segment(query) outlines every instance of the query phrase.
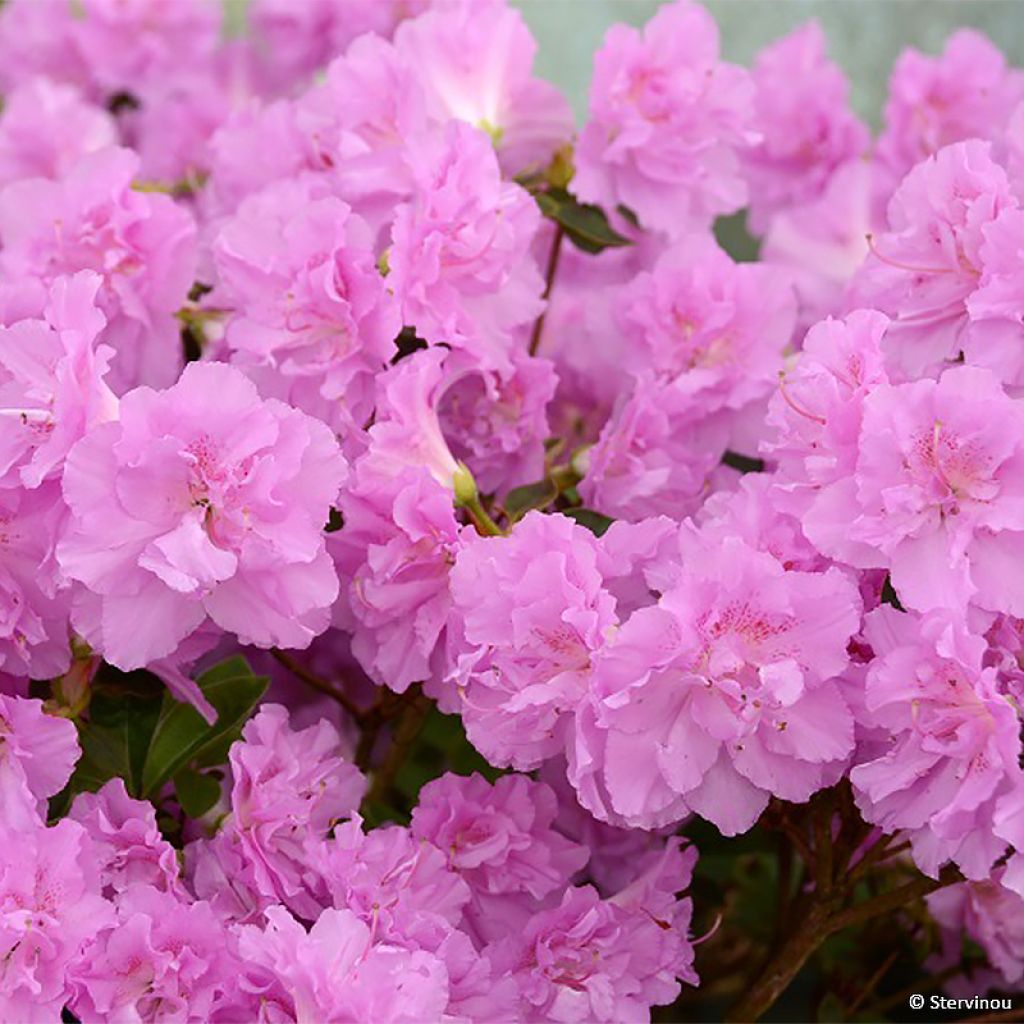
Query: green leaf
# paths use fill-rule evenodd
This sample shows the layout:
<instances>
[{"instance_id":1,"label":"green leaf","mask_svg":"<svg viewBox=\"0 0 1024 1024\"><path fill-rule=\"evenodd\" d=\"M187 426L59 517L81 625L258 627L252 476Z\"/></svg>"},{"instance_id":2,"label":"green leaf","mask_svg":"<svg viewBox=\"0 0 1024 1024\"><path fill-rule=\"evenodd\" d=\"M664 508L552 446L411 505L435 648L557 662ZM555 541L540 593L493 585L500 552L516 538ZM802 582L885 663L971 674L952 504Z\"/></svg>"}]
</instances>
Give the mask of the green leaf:
<instances>
[{"instance_id":1,"label":"green leaf","mask_svg":"<svg viewBox=\"0 0 1024 1024\"><path fill-rule=\"evenodd\" d=\"M221 786L217 779L209 775L186 768L173 775L173 780L178 801L187 815L192 818L200 818L215 805L221 794Z\"/></svg>"},{"instance_id":2,"label":"green leaf","mask_svg":"<svg viewBox=\"0 0 1024 1024\"><path fill-rule=\"evenodd\" d=\"M599 207L580 203L564 189L552 188L546 191L536 193L535 198L543 215L561 225L570 241L583 251L594 254L612 247L622 247L632 244L630 240L617 232L610 226L607 216Z\"/></svg>"},{"instance_id":3,"label":"green leaf","mask_svg":"<svg viewBox=\"0 0 1024 1024\"><path fill-rule=\"evenodd\" d=\"M756 262L760 257L761 241L752 235L748 227L746 211L741 211L735 214L717 219L712 227L719 246L737 262Z\"/></svg>"},{"instance_id":4,"label":"green leaf","mask_svg":"<svg viewBox=\"0 0 1024 1024\"><path fill-rule=\"evenodd\" d=\"M743 474L764 472L766 467L763 459L758 458L727 450L721 460L722 464L738 471Z\"/></svg>"},{"instance_id":5,"label":"green leaf","mask_svg":"<svg viewBox=\"0 0 1024 1024\"><path fill-rule=\"evenodd\" d=\"M197 680L200 689L217 712L217 720L211 727L191 705L180 703L166 694L147 754L142 775L142 795L149 796L157 792L173 776L193 762L200 767L222 759L266 688L267 678L254 675L243 657L234 657L215 666Z\"/></svg>"},{"instance_id":6,"label":"green leaf","mask_svg":"<svg viewBox=\"0 0 1024 1024\"><path fill-rule=\"evenodd\" d=\"M596 537L601 537L615 520L605 515L590 509L582 507L578 508L571 508L564 511L565 515L575 519L577 523L591 531Z\"/></svg>"},{"instance_id":7,"label":"green leaf","mask_svg":"<svg viewBox=\"0 0 1024 1024\"><path fill-rule=\"evenodd\" d=\"M541 509L552 503L558 496L558 490L552 480L546 478L536 482L515 488L509 492L503 504L505 511L512 523L517 522L528 512L535 509Z\"/></svg>"}]
</instances>

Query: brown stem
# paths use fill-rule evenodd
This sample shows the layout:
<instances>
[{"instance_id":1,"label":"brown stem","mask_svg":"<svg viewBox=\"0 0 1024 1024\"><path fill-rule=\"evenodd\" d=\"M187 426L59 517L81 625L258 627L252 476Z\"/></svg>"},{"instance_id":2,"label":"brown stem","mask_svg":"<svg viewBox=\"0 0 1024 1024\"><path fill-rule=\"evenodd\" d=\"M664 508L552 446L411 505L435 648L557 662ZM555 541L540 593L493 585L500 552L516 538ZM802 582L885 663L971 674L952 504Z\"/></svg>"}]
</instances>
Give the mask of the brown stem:
<instances>
[{"instance_id":1,"label":"brown stem","mask_svg":"<svg viewBox=\"0 0 1024 1024\"><path fill-rule=\"evenodd\" d=\"M942 869L938 879L921 877L837 914L832 920L832 932L866 922L873 918L899 909L939 889L962 880L962 876L955 865L950 864Z\"/></svg>"},{"instance_id":2,"label":"brown stem","mask_svg":"<svg viewBox=\"0 0 1024 1024\"><path fill-rule=\"evenodd\" d=\"M851 1004L846 1008L844 1016L848 1018L852 1018L868 996L872 994L898 958L901 950L894 950L882 963L870 977Z\"/></svg>"},{"instance_id":3,"label":"brown stem","mask_svg":"<svg viewBox=\"0 0 1024 1024\"><path fill-rule=\"evenodd\" d=\"M359 708L343 693L326 681L307 669L284 651L274 648L269 651L275 659L295 676L310 687L330 697L338 703L357 723L361 721L365 713Z\"/></svg>"},{"instance_id":4,"label":"brown stem","mask_svg":"<svg viewBox=\"0 0 1024 1024\"><path fill-rule=\"evenodd\" d=\"M540 314L534 324L528 351L531 356L536 355L540 343L547 306L557 269L564 235L564 230L561 224L556 223L545 274L545 286L542 297L545 303L545 308Z\"/></svg>"},{"instance_id":5,"label":"brown stem","mask_svg":"<svg viewBox=\"0 0 1024 1024\"><path fill-rule=\"evenodd\" d=\"M403 711L394 729L391 745L382 763L372 772L372 781L368 795L368 801L378 801L384 799L418 735L433 704L431 700L422 694L417 687Z\"/></svg>"}]
</instances>

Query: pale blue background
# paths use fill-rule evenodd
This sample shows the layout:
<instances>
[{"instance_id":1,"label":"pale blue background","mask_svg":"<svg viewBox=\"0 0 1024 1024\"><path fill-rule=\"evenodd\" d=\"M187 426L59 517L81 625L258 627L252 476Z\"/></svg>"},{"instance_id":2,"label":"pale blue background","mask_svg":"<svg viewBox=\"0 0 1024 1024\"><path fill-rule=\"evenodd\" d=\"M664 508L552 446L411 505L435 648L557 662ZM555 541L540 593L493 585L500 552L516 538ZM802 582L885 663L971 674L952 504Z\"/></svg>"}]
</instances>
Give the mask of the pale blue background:
<instances>
[{"instance_id":1,"label":"pale blue background","mask_svg":"<svg viewBox=\"0 0 1024 1024\"><path fill-rule=\"evenodd\" d=\"M1018 0L709 0L705 4L719 22L725 58L748 65L759 48L812 17L819 19L828 38L831 56L845 69L853 85L853 103L859 113L877 126L891 64L900 50L909 44L930 53L939 52L947 35L958 26L973 26L987 33L1017 66L1024 64L1024 4ZM584 113L591 60L608 26L618 20L641 26L660 5L656 0L512 0L523 12L539 42L538 73L559 85L568 95L579 118Z\"/></svg>"}]
</instances>

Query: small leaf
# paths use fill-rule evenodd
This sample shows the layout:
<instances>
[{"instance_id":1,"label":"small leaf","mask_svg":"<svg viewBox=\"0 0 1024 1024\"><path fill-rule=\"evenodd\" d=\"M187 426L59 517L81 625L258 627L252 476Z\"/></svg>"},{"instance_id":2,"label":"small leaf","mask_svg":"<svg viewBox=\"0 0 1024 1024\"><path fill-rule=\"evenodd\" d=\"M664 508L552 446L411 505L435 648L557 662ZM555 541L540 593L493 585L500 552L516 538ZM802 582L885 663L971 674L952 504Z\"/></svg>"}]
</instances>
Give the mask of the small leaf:
<instances>
[{"instance_id":1,"label":"small leaf","mask_svg":"<svg viewBox=\"0 0 1024 1024\"><path fill-rule=\"evenodd\" d=\"M414 327L404 327L395 340L396 352L390 361L391 366L419 350L428 348L428 343L417 335Z\"/></svg>"},{"instance_id":2,"label":"small leaf","mask_svg":"<svg viewBox=\"0 0 1024 1024\"><path fill-rule=\"evenodd\" d=\"M597 537L601 537L615 520L603 514L587 508L571 508L564 511L564 514L576 520L578 524L589 530Z\"/></svg>"},{"instance_id":3,"label":"small leaf","mask_svg":"<svg viewBox=\"0 0 1024 1024\"><path fill-rule=\"evenodd\" d=\"M178 801L187 816L191 818L200 818L216 804L221 794L221 786L217 779L209 775L186 768L173 775L173 780Z\"/></svg>"},{"instance_id":4,"label":"small leaf","mask_svg":"<svg viewBox=\"0 0 1024 1024\"><path fill-rule=\"evenodd\" d=\"M554 501L558 495L557 486L548 478L519 487L509 491L503 504L505 511L512 523L518 522L527 512L537 509L543 509Z\"/></svg>"},{"instance_id":5,"label":"small leaf","mask_svg":"<svg viewBox=\"0 0 1024 1024\"><path fill-rule=\"evenodd\" d=\"M561 225L570 241L583 251L593 254L608 248L631 245L631 241L614 230L610 225L606 215L599 207L580 203L564 189L552 188L547 191L537 193L535 197L543 215Z\"/></svg>"},{"instance_id":6,"label":"small leaf","mask_svg":"<svg viewBox=\"0 0 1024 1024\"><path fill-rule=\"evenodd\" d=\"M898 611L903 612L907 611L900 600L891 580L891 575L887 575L881 589L880 598L881 602L889 605Z\"/></svg>"},{"instance_id":7,"label":"small leaf","mask_svg":"<svg viewBox=\"0 0 1024 1024\"><path fill-rule=\"evenodd\" d=\"M719 217L712 227L719 246L737 263L757 261L760 257L761 241L751 234L748 226L746 210L726 217Z\"/></svg>"},{"instance_id":8,"label":"small leaf","mask_svg":"<svg viewBox=\"0 0 1024 1024\"><path fill-rule=\"evenodd\" d=\"M328 520L324 528L324 532L331 533L341 530L344 524L344 520L341 512L336 508L332 507L329 512Z\"/></svg>"},{"instance_id":9,"label":"small leaf","mask_svg":"<svg viewBox=\"0 0 1024 1024\"><path fill-rule=\"evenodd\" d=\"M142 775L142 789L144 797L156 793L174 775L187 765L196 762L199 767L211 763L213 756L223 757L266 688L267 678L254 675L243 657L233 657L215 666L197 680L200 689L219 715L211 727L192 706L178 702L166 694L147 755Z\"/></svg>"}]
</instances>

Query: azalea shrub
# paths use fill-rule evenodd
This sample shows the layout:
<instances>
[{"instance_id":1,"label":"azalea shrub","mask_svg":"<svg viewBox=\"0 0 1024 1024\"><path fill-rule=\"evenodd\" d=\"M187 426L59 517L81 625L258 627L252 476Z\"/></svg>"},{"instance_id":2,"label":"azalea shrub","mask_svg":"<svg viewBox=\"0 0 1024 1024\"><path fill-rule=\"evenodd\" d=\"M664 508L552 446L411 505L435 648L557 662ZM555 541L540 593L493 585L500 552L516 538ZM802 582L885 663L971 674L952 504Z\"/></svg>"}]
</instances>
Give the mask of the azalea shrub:
<instances>
[{"instance_id":1,"label":"azalea shrub","mask_svg":"<svg viewBox=\"0 0 1024 1024\"><path fill-rule=\"evenodd\" d=\"M0 12L0 1013L3 1021L414 1022L920 1019L918 1008L1010 1012L1024 985L1024 78L984 36L962 29L934 56L906 49L893 70L879 134L852 112L846 80L813 22L767 47L748 69L723 61L713 18L690 0L663 4L645 27L612 26L595 56L586 117L577 127L565 98L532 72L536 46L520 13L502 0L251 0L243 33L226 36L218 0L7 0Z\"/></svg>"}]
</instances>

